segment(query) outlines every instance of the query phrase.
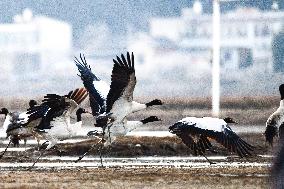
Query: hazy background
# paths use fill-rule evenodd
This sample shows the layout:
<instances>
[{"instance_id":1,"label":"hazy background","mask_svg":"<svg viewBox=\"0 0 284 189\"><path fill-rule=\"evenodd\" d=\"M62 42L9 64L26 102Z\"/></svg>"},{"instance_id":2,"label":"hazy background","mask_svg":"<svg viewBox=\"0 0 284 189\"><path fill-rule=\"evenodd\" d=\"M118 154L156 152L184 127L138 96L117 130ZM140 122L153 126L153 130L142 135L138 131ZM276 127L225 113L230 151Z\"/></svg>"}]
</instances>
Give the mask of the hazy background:
<instances>
[{"instance_id":1,"label":"hazy background","mask_svg":"<svg viewBox=\"0 0 284 189\"><path fill-rule=\"evenodd\" d=\"M1 69L0 78L1 96L40 96L46 93L56 93L63 94L69 90L82 85L72 58L80 53L85 53L88 62L99 77L109 82L112 65L112 60L115 56L128 51L133 51L136 59L136 71L138 81L135 92L135 96L191 96L204 97L211 96L211 65L212 27L211 22L212 0L201 0L202 12L199 8L191 9L197 1L189 0L140 0L120 1L100 0L96 1L90 0L73 1L39 0L8 1L4 0L0 2L0 63ZM281 54L283 37L282 33L284 22L284 1L243 0L221 3L222 18L221 25L222 34L221 39L221 95L226 96L251 96L278 95L278 85L284 81L284 60Z\"/></svg>"}]
</instances>

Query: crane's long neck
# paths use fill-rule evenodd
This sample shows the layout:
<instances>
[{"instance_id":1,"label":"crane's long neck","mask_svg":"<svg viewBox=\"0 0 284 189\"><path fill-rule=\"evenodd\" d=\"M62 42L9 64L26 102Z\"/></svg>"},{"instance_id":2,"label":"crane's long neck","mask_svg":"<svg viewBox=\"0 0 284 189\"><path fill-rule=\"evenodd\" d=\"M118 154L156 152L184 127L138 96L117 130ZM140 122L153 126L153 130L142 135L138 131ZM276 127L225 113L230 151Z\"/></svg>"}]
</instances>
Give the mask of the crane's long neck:
<instances>
[{"instance_id":1,"label":"crane's long neck","mask_svg":"<svg viewBox=\"0 0 284 189\"><path fill-rule=\"evenodd\" d=\"M142 110L147 108L148 107L144 104L139 103L134 101L132 101L132 113L135 112Z\"/></svg>"},{"instance_id":2,"label":"crane's long neck","mask_svg":"<svg viewBox=\"0 0 284 189\"><path fill-rule=\"evenodd\" d=\"M77 122L83 121L82 120L82 115L83 114L79 113L77 115Z\"/></svg>"},{"instance_id":3,"label":"crane's long neck","mask_svg":"<svg viewBox=\"0 0 284 189\"><path fill-rule=\"evenodd\" d=\"M284 108L284 100L281 100L280 102L280 106L278 107L283 108Z\"/></svg>"},{"instance_id":4,"label":"crane's long neck","mask_svg":"<svg viewBox=\"0 0 284 189\"><path fill-rule=\"evenodd\" d=\"M10 124L11 123L10 120L11 117L7 114L5 114L5 119L3 124L3 128L5 132L7 131L9 123Z\"/></svg>"},{"instance_id":5,"label":"crane's long neck","mask_svg":"<svg viewBox=\"0 0 284 189\"><path fill-rule=\"evenodd\" d=\"M4 112L6 113L3 113L4 115L5 120L8 114L8 112Z\"/></svg>"},{"instance_id":6,"label":"crane's long neck","mask_svg":"<svg viewBox=\"0 0 284 189\"><path fill-rule=\"evenodd\" d=\"M125 124L125 131L126 133L125 134L134 130L138 127L143 125L144 124L140 121L127 121Z\"/></svg>"}]
</instances>

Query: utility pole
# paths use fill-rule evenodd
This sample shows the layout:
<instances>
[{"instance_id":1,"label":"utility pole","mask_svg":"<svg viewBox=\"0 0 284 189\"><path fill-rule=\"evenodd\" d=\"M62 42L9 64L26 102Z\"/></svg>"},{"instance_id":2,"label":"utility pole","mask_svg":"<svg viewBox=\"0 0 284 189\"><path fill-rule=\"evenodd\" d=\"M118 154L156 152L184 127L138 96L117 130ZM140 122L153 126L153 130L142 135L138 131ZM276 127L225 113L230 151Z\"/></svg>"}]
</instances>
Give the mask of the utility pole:
<instances>
[{"instance_id":1,"label":"utility pole","mask_svg":"<svg viewBox=\"0 0 284 189\"><path fill-rule=\"evenodd\" d=\"M213 28L213 34L212 47L213 51L212 66L212 116L217 117L219 116L220 106L220 4L219 0L213 0L213 20L212 24Z\"/></svg>"}]
</instances>

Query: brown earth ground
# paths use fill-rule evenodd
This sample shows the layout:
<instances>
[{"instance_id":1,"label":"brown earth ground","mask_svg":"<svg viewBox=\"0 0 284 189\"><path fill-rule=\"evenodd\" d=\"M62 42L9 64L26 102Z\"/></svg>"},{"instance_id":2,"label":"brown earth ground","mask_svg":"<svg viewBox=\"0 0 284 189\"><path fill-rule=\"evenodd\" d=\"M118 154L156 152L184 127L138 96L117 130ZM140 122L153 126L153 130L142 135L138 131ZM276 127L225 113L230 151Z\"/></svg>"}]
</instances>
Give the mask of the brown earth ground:
<instances>
[{"instance_id":1,"label":"brown earth ground","mask_svg":"<svg viewBox=\"0 0 284 189\"><path fill-rule=\"evenodd\" d=\"M247 168L237 169L233 168L227 169L222 168L216 169L174 169L176 168L164 169L157 168L145 169L141 168L137 169L112 168L104 169L86 169L58 170L54 171L50 170L44 171L21 171L1 172L0 179L1 179L0 188L19 188L23 189L40 188L52 189L59 188L73 189L78 188L82 189L87 188L102 188L106 189L113 188L138 188L158 188L177 189L202 188L207 189L211 187L217 188L236 189L241 188L245 189L262 188L267 188L268 177L260 177L254 176L259 173L263 173L267 172L267 169L259 168ZM232 173L237 175L232 177L223 175L227 174L232 174ZM251 176L247 176L250 172Z\"/></svg>"}]
</instances>

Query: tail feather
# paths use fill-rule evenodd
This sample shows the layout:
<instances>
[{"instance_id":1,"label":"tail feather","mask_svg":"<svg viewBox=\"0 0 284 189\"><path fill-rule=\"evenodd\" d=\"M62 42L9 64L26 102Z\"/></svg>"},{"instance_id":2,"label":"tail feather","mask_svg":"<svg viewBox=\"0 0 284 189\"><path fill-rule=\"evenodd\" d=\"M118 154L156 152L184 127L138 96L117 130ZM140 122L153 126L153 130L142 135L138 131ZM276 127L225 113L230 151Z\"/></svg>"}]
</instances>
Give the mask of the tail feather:
<instances>
[{"instance_id":1,"label":"tail feather","mask_svg":"<svg viewBox=\"0 0 284 189\"><path fill-rule=\"evenodd\" d=\"M78 104L80 104L86 99L89 94L88 92L86 93L84 93L86 94L82 96L80 100L79 98L78 102L77 100Z\"/></svg>"},{"instance_id":2,"label":"tail feather","mask_svg":"<svg viewBox=\"0 0 284 189\"><path fill-rule=\"evenodd\" d=\"M88 95L88 93L86 89L84 88L77 88L79 89L75 89L73 92L69 92L68 96L67 97L73 100L78 104L80 104Z\"/></svg>"}]
</instances>

